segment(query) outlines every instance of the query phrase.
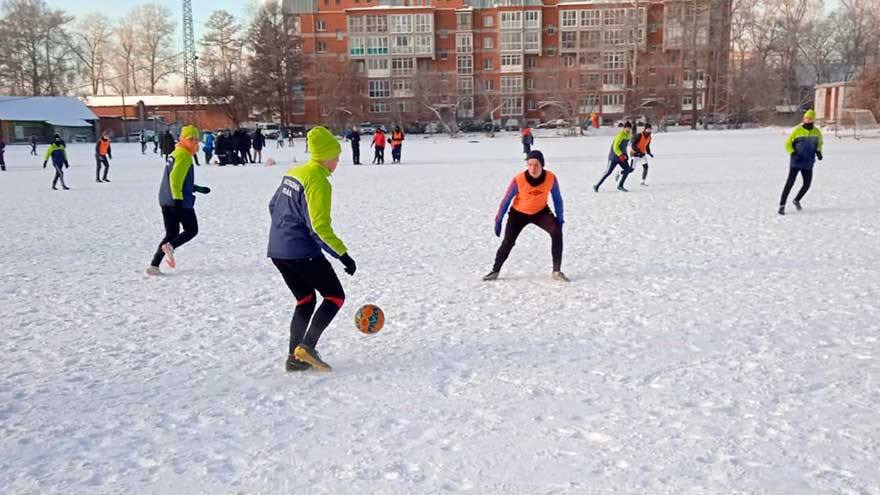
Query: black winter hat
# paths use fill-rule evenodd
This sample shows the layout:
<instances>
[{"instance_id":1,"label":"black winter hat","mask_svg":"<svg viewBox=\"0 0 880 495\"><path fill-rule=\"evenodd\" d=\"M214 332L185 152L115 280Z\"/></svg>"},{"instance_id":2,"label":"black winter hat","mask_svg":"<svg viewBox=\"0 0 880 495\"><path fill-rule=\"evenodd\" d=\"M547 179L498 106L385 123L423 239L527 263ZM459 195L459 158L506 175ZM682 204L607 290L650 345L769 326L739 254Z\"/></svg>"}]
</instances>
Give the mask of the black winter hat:
<instances>
[{"instance_id":1,"label":"black winter hat","mask_svg":"<svg viewBox=\"0 0 880 495\"><path fill-rule=\"evenodd\" d=\"M542 167L542 168L545 166L545 162L544 157L542 152L538 150L532 150L527 154L526 158L527 162L530 159L537 159L540 163Z\"/></svg>"}]
</instances>

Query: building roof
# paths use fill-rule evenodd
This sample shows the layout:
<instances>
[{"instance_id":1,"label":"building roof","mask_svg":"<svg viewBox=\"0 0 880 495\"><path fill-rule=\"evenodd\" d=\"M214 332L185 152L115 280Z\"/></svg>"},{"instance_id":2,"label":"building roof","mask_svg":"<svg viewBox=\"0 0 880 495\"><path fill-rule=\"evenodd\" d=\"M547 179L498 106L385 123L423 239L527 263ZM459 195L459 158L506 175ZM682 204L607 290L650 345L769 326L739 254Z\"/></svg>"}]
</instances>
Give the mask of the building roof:
<instances>
[{"instance_id":1,"label":"building roof","mask_svg":"<svg viewBox=\"0 0 880 495\"><path fill-rule=\"evenodd\" d=\"M26 96L0 96L0 120L19 121L29 121L46 122L56 126L83 127L92 125L86 121L99 119L81 100L72 97Z\"/></svg>"},{"instance_id":2,"label":"building roof","mask_svg":"<svg viewBox=\"0 0 880 495\"><path fill-rule=\"evenodd\" d=\"M852 87L850 86L855 86L856 82L857 81L851 80L847 81L843 81L833 82L815 85L817 89L823 88L827 88L843 86Z\"/></svg>"},{"instance_id":3,"label":"building roof","mask_svg":"<svg viewBox=\"0 0 880 495\"><path fill-rule=\"evenodd\" d=\"M145 106L183 106L187 105L186 96L162 95L126 95L124 98L125 106L135 106L139 101L143 101ZM90 107L114 107L123 106L123 97L118 95L112 95L110 96L89 96L84 98L85 104ZM203 97L200 105L209 104Z\"/></svg>"}]
</instances>

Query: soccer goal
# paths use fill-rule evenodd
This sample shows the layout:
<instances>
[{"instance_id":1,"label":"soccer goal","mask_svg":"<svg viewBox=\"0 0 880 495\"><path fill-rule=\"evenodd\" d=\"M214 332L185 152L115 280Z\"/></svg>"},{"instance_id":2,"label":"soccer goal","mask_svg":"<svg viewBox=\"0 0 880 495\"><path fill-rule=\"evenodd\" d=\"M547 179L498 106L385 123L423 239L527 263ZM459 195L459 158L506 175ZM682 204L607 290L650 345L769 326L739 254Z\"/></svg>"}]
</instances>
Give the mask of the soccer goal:
<instances>
[{"instance_id":1,"label":"soccer goal","mask_svg":"<svg viewBox=\"0 0 880 495\"><path fill-rule=\"evenodd\" d=\"M864 138L880 138L880 128L872 112L867 109L844 109L844 123L845 127L851 127L853 131L853 137L858 140Z\"/></svg>"}]
</instances>

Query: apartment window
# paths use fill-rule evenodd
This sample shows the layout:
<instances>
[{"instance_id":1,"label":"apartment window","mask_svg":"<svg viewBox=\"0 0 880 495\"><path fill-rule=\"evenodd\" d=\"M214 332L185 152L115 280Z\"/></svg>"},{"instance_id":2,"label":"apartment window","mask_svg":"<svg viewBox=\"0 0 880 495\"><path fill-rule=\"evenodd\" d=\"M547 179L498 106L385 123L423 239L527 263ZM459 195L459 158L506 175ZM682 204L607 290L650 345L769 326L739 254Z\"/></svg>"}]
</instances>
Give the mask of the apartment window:
<instances>
[{"instance_id":1,"label":"apartment window","mask_svg":"<svg viewBox=\"0 0 880 495\"><path fill-rule=\"evenodd\" d=\"M620 25L624 24L625 14L625 9L609 9L603 11L603 24L606 26L616 25Z\"/></svg>"},{"instance_id":2,"label":"apartment window","mask_svg":"<svg viewBox=\"0 0 880 495\"><path fill-rule=\"evenodd\" d=\"M465 117L469 118L473 117L474 113L474 107L473 98L461 98L459 103L458 110L458 115L461 117Z\"/></svg>"},{"instance_id":3,"label":"apartment window","mask_svg":"<svg viewBox=\"0 0 880 495\"><path fill-rule=\"evenodd\" d=\"M391 41L392 39L391 53L396 54L410 54L414 53L413 38L410 36L392 36Z\"/></svg>"},{"instance_id":4,"label":"apartment window","mask_svg":"<svg viewBox=\"0 0 880 495\"><path fill-rule=\"evenodd\" d=\"M526 28L540 28L540 11L534 10L524 12L524 24Z\"/></svg>"},{"instance_id":5,"label":"apartment window","mask_svg":"<svg viewBox=\"0 0 880 495\"><path fill-rule=\"evenodd\" d=\"M433 35L419 35L415 37L415 52L418 54L429 54L433 53Z\"/></svg>"},{"instance_id":6,"label":"apartment window","mask_svg":"<svg viewBox=\"0 0 880 495\"><path fill-rule=\"evenodd\" d=\"M584 10L580 11L580 26L585 27L595 27L601 25L601 11L596 9L590 10Z\"/></svg>"},{"instance_id":7,"label":"apartment window","mask_svg":"<svg viewBox=\"0 0 880 495\"><path fill-rule=\"evenodd\" d=\"M668 74L666 78L666 82L668 86L675 86L677 83L677 78L675 74Z\"/></svg>"},{"instance_id":8,"label":"apartment window","mask_svg":"<svg viewBox=\"0 0 880 495\"><path fill-rule=\"evenodd\" d=\"M483 86L485 91L493 91L494 89L494 84L493 80L489 79L485 79L484 82Z\"/></svg>"},{"instance_id":9,"label":"apartment window","mask_svg":"<svg viewBox=\"0 0 880 495\"><path fill-rule=\"evenodd\" d=\"M526 59L526 66L531 69L532 69L537 67L537 57L533 56L527 56Z\"/></svg>"},{"instance_id":10,"label":"apartment window","mask_svg":"<svg viewBox=\"0 0 880 495\"><path fill-rule=\"evenodd\" d=\"M372 102L370 105L370 113L390 113L390 102L386 101L382 101L380 102Z\"/></svg>"},{"instance_id":11,"label":"apartment window","mask_svg":"<svg viewBox=\"0 0 880 495\"><path fill-rule=\"evenodd\" d=\"M391 63L392 75L395 76L406 76L414 74L414 60L410 58L394 58Z\"/></svg>"},{"instance_id":12,"label":"apartment window","mask_svg":"<svg viewBox=\"0 0 880 495\"><path fill-rule=\"evenodd\" d=\"M405 101L398 101L397 104L398 109L399 113L407 113L411 112L413 107L412 102L403 100Z\"/></svg>"},{"instance_id":13,"label":"apartment window","mask_svg":"<svg viewBox=\"0 0 880 495\"><path fill-rule=\"evenodd\" d=\"M409 33L413 32L413 21L412 16L408 15L391 15L391 33Z\"/></svg>"},{"instance_id":14,"label":"apartment window","mask_svg":"<svg viewBox=\"0 0 880 495\"><path fill-rule=\"evenodd\" d=\"M326 30L325 20L316 20L315 26L316 30L317 31L321 32Z\"/></svg>"},{"instance_id":15,"label":"apartment window","mask_svg":"<svg viewBox=\"0 0 880 495\"><path fill-rule=\"evenodd\" d=\"M613 85L622 86L624 83L624 74L616 72L614 73L605 73L602 75L603 79L603 85Z\"/></svg>"},{"instance_id":16,"label":"apartment window","mask_svg":"<svg viewBox=\"0 0 880 495\"><path fill-rule=\"evenodd\" d=\"M527 89L530 90L534 90L535 88L535 80L531 78L530 77L527 81Z\"/></svg>"},{"instance_id":17,"label":"apartment window","mask_svg":"<svg viewBox=\"0 0 880 495\"><path fill-rule=\"evenodd\" d=\"M387 18L386 16L380 16L373 15L369 16L366 16L366 28L367 32L372 33L383 33L388 31Z\"/></svg>"},{"instance_id":18,"label":"apartment window","mask_svg":"<svg viewBox=\"0 0 880 495\"><path fill-rule=\"evenodd\" d=\"M472 27L472 17L470 12L459 12L456 14L457 24L457 28L465 30L470 30Z\"/></svg>"},{"instance_id":19,"label":"apartment window","mask_svg":"<svg viewBox=\"0 0 880 495\"><path fill-rule=\"evenodd\" d=\"M384 37L371 37L367 39L367 55L387 54L389 53L388 46L389 42L388 38Z\"/></svg>"},{"instance_id":20,"label":"apartment window","mask_svg":"<svg viewBox=\"0 0 880 495\"><path fill-rule=\"evenodd\" d=\"M494 38L490 37L484 37L483 48L486 49L493 49L494 47Z\"/></svg>"},{"instance_id":21,"label":"apartment window","mask_svg":"<svg viewBox=\"0 0 880 495\"><path fill-rule=\"evenodd\" d=\"M439 52L439 56L440 60L447 60L448 58L448 52L444 50L443 50Z\"/></svg>"},{"instance_id":22,"label":"apartment window","mask_svg":"<svg viewBox=\"0 0 880 495\"><path fill-rule=\"evenodd\" d=\"M522 115L523 107L523 97L506 97L502 99L501 116L517 116Z\"/></svg>"},{"instance_id":23,"label":"apartment window","mask_svg":"<svg viewBox=\"0 0 880 495\"><path fill-rule=\"evenodd\" d=\"M472 33L461 33L456 35L456 49L457 53L473 53L473 37Z\"/></svg>"},{"instance_id":24,"label":"apartment window","mask_svg":"<svg viewBox=\"0 0 880 495\"><path fill-rule=\"evenodd\" d=\"M624 94L603 94L603 106L616 106L624 104Z\"/></svg>"},{"instance_id":25,"label":"apartment window","mask_svg":"<svg viewBox=\"0 0 880 495\"><path fill-rule=\"evenodd\" d=\"M350 55L355 56L361 56L365 54L365 42L364 38L358 37L349 38L349 51Z\"/></svg>"},{"instance_id":26,"label":"apartment window","mask_svg":"<svg viewBox=\"0 0 880 495\"><path fill-rule=\"evenodd\" d=\"M367 61L367 67L368 71L372 72L381 71L387 71L389 67L389 60L386 58L369 58Z\"/></svg>"},{"instance_id":27,"label":"apartment window","mask_svg":"<svg viewBox=\"0 0 880 495\"><path fill-rule=\"evenodd\" d=\"M595 49L600 47L601 43L601 31L580 31L580 49Z\"/></svg>"},{"instance_id":28,"label":"apartment window","mask_svg":"<svg viewBox=\"0 0 880 495\"><path fill-rule=\"evenodd\" d=\"M319 53L325 53L327 49L326 42L322 41L317 41L316 46L316 51Z\"/></svg>"},{"instance_id":29,"label":"apartment window","mask_svg":"<svg viewBox=\"0 0 880 495\"><path fill-rule=\"evenodd\" d=\"M589 95L581 99L581 113L587 113L597 111L599 106L599 95Z\"/></svg>"},{"instance_id":30,"label":"apartment window","mask_svg":"<svg viewBox=\"0 0 880 495\"><path fill-rule=\"evenodd\" d=\"M502 76L500 79L500 88L502 93L522 93L523 89L522 82L522 77L518 76Z\"/></svg>"},{"instance_id":31,"label":"apartment window","mask_svg":"<svg viewBox=\"0 0 880 495\"><path fill-rule=\"evenodd\" d=\"M523 27L522 16L522 12L516 11L518 12L500 12L500 25L501 29L520 29Z\"/></svg>"},{"instance_id":32,"label":"apartment window","mask_svg":"<svg viewBox=\"0 0 880 495\"><path fill-rule=\"evenodd\" d=\"M364 31L364 21L363 17L358 16L348 17L348 29L349 33L360 33Z\"/></svg>"},{"instance_id":33,"label":"apartment window","mask_svg":"<svg viewBox=\"0 0 880 495\"><path fill-rule=\"evenodd\" d=\"M648 25L648 32L654 34L652 33L656 33L658 31L658 27L657 23L651 23L649 24Z\"/></svg>"},{"instance_id":34,"label":"apartment window","mask_svg":"<svg viewBox=\"0 0 880 495\"><path fill-rule=\"evenodd\" d=\"M607 70L620 69L624 68L625 64L625 52L604 52L603 55L603 68Z\"/></svg>"},{"instance_id":35,"label":"apartment window","mask_svg":"<svg viewBox=\"0 0 880 495\"><path fill-rule=\"evenodd\" d=\"M464 74L473 74L473 57L469 55L466 56L458 56L456 61L457 69L457 73L461 75Z\"/></svg>"},{"instance_id":36,"label":"apartment window","mask_svg":"<svg viewBox=\"0 0 880 495\"><path fill-rule=\"evenodd\" d=\"M566 50L575 49L576 43L577 32L573 31L563 31L560 37L561 49Z\"/></svg>"},{"instance_id":37,"label":"apartment window","mask_svg":"<svg viewBox=\"0 0 880 495\"><path fill-rule=\"evenodd\" d=\"M656 73L656 67L654 66L650 66L649 69L649 74L651 75L655 75Z\"/></svg>"},{"instance_id":38,"label":"apartment window","mask_svg":"<svg viewBox=\"0 0 880 495\"><path fill-rule=\"evenodd\" d=\"M702 70L697 70L696 73L696 79L692 79L690 70L685 70L684 73L684 81L703 81L704 77L704 71Z\"/></svg>"},{"instance_id":39,"label":"apartment window","mask_svg":"<svg viewBox=\"0 0 880 495\"><path fill-rule=\"evenodd\" d=\"M493 27L494 25L494 16L488 15L490 16L484 16L483 19L483 26L486 27Z\"/></svg>"},{"instance_id":40,"label":"apartment window","mask_svg":"<svg viewBox=\"0 0 880 495\"><path fill-rule=\"evenodd\" d=\"M537 105L535 100L531 99L529 99L528 102L528 109L529 111L533 111L537 109Z\"/></svg>"},{"instance_id":41,"label":"apartment window","mask_svg":"<svg viewBox=\"0 0 880 495\"><path fill-rule=\"evenodd\" d=\"M493 59L489 58L485 59L484 60L484 70L493 70L494 68L494 64Z\"/></svg>"},{"instance_id":42,"label":"apartment window","mask_svg":"<svg viewBox=\"0 0 880 495\"><path fill-rule=\"evenodd\" d=\"M550 45L545 48L545 55L550 56L554 56L556 53L556 47L552 45Z\"/></svg>"},{"instance_id":43,"label":"apartment window","mask_svg":"<svg viewBox=\"0 0 880 495\"><path fill-rule=\"evenodd\" d=\"M575 66L576 60L576 59L575 55L567 55L565 56L564 57L564 63L565 67L571 68Z\"/></svg>"},{"instance_id":44,"label":"apartment window","mask_svg":"<svg viewBox=\"0 0 880 495\"><path fill-rule=\"evenodd\" d=\"M500 47L501 51L521 51L523 46L522 42L523 36L523 32L500 32Z\"/></svg>"},{"instance_id":45,"label":"apartment window","mask_svg":"<svg viewBox=\"0 0 880 495\"><path fill-rule=\"evenodd\" d=\"M368 94L370 98L386 98L390 97L390 81L386 80L370 80L368 84Z\"/></svg>"},{"instance_id":46,"label":"apartment window","mask_svg":"<svg viewBox=\"0 0 880 495\"><path fill-rule=\"evenodd\" d=\"M540 51L540 31L529 31L525 33L525 50L530 51Z\"/></svg>"},{"instance_id":47,"label":"apartment window","mask_svg":"<svg viewBox=\"0 0 880 495\"><path fill-rule=\"evenodd\" d=\"M420 33L427 33L432 32L433 28L432 16L429 14L414 14L415 28L415 32Z\"/></svg>"},{"instance_id":48,"label":"apartment window","mask_svg":"<svg viewBox=\"0 0 880 495\"><path fill-rule=\"evenodd\" d=\"M683 108L691 108L693 104L693 100L692 95L683 95L681 100ZM701 108L703 105L703 95L698 93L697 98L697 109Z\"/></svg>"},{"instance_id":49,"label":"apartment window","mask_svg":"<svg viewBox=\"0 0 880 495\"><path fill-rule=\"evenodd\" d=\"M623 31L618 29L610 29L604 31L604 41L605 45L611 45L609 46L624 44Z\"/></svg>"},{"instance_id":50,"label":"apartment window","mask_svg":"<svg viewBox=\"0 0 880 495\"><path fill-rule=\"evenodd\" d=\"M506 69L510 70L514 70L521 69L522 65L522 55L501 55L501 69L504 70Z\"/></svg>"},{"instance_id":51,"label":"apartment window","mask_svg":"<svg viewBox=\"0 0 880 495\"><path fill-rule=\"evenodd\" d=\"M576 27L578 22L578 12L573 10L566 10L561 12L562 18L561 23L561 27L565 28L568 27Z\"/></svg>"},{"instance_id":52,"label":"apartment window","mask_svg":"<svg viewBox=\"0 0 880 495\"><path fill-rule=\"evenodd\" d=\"M357 60L356 63L356 72L362 75L365 71L365 61L363 60Z\"/></svg>"},{"instance_id":53,"label":"apartment window","mask_svg":"<svg viewBox=\"0 0 880 495\"><path fill-rule=\"evenodd\" d=\"M411 97L413 94L413 81L410 79L401 79L399 80L395 80L392 82L393 94L396 97Z\"/></svg>"},{"instance_id":54,"label":"apartment window","mask_svg":"<svg viewBox=\"0 0 880 495\"><path fill-rule=\"evenodd\" d=\"M551 25L548 25L546 28L546 34L549 35L554 35L556 31L556 30L555 26Z\"/></svg>"},{"instance_id":55,"label":"apartment window","mask_svg":"<svg viewBox=\"0 0 880 495\"><path fill-rule=\"evenodd\" d=\"M473 95L473 78L469 77L459 77L457 81L457 85L459 94L466 95Z\"/></svg>"},{"instance_id":56,"label":"apartment window","mask_svg":"<svg viewBox=\"0 0 880 495\"><path fill-rule=\"evenodd\" d=\"M582 66L596 66L600 65L600 54L597 52L588 52L584 53L579 53L579 64Z\"/></svg>"},{"instance_id":57,"label":"apartment window","mask_svg":"<svg viewBox=\"0 0 880 495\"><path fill-rule=\"evenodd\" d=\"M337 40L343 40L344 38L344 34L342 30L336 30L335 34Z\"/></svg>"}]
</instances>

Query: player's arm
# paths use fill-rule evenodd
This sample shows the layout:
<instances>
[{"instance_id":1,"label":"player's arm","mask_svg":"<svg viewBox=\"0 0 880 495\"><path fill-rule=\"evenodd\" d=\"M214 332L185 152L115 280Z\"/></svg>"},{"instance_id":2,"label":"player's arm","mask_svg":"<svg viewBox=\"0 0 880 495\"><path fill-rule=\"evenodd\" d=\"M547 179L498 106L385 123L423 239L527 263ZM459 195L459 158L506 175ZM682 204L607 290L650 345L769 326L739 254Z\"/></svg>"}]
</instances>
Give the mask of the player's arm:
<instances>
[{"instance_id":1,"label":"player's arm","mask_svg":"<svg viewBox=\"0 0 880 495\"><path fill-rule=\"evenodd\" d=\"M624 154L626 150L622 151L620 146L622 142L625 138L625 133L622 131L615 136L613 143L613 149L616 155L620 156Z\"/></svg>"},{"instance_id":2,"label":"player's arm","mask_svg":"<svg viewBox=\"0 0 880 495\"><path fill-rule=\"evenodd\" d=\"M495 225L496 235L499 234L502 221L504 216L508 210L513 200L518 193L518 187L514 178L510 183L508 188L501 202L495 218Z\"/></svg>"},{"instance_id":3,"label":"player's arm","mask_svg":"<svg viewBox=\"0 0 880 495\"><path fill-rule=\"evenodd\" d=\"M564 223L564 206L558 179L554 177L554 182L553 186L551 190L551 195L553 199L554 204L554 208L556 215L557 220L560 225Z\"/></svg>"},{"instance_id":4,"label":"player's arm","mask_svg":"<svg viewBox=\"0 0 880 495\"><path fill-rule=\"evenodd\" d=\"M347 253L347 249L344 243L337 236L331 226L331 206L332 186L325 180L319 180L309 185L305 190L307 208L312 230L322 248L333 256L339 258Z\"/></svg>"}]
</instances>

